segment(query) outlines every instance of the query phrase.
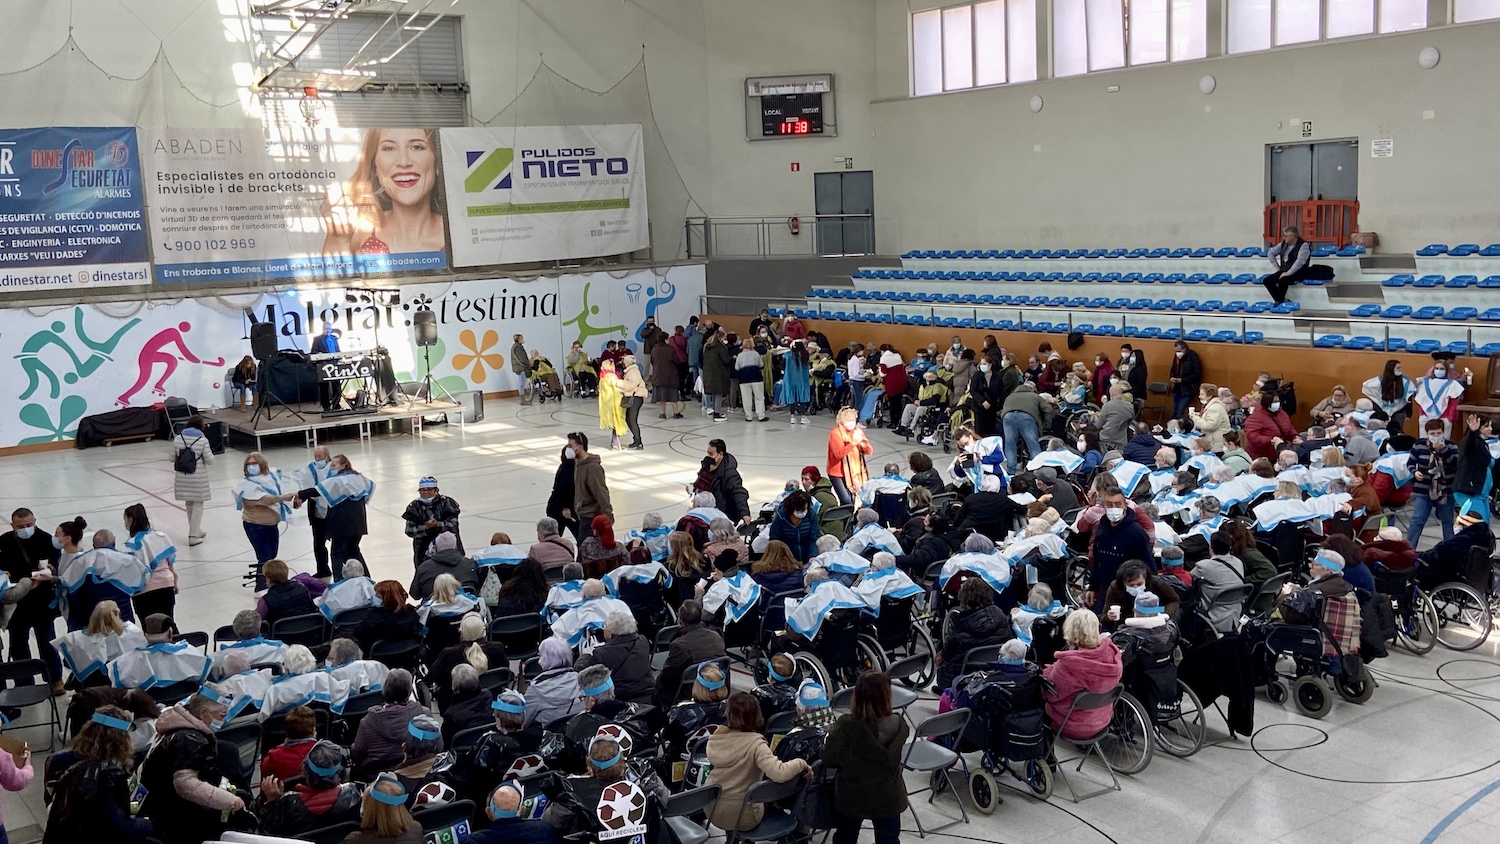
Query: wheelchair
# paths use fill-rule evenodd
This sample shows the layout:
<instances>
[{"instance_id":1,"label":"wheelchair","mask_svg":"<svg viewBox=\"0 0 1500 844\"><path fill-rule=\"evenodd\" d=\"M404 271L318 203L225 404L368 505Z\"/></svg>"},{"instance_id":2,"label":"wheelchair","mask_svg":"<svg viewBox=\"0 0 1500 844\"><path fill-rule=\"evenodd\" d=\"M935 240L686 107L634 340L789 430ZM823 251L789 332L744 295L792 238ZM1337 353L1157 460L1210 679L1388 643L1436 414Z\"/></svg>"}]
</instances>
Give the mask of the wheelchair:
<instances>
[{"instance_id":1,"label":"wheelchair","mask_svg":"<svg viewBox=\"0 0 1500 844\"><path fill-rule=\"evenodd\" d=\"M555 370L543 373L534 373L529 376L529 390L532 394L533 399L539 404L544 403L547 399L560 400L564 397L564 388Z\"/></svg>"},{"instance_id":2,"label":"wheelchair","mask_svg":"<svg viewBox=\"0 0 1500 844\"><path fill-rule=\"evenodd\" d=\"M676 612L668 600L669 589L659 580L647 583L626 580L622 580L618 585L619 599L629 606L637 624L639 633L649 639L655 635L661 628L677 624Z\"/></svg>"},{"instance_id":3,"label":"wheelchair","mask_svg":"<svg viewBox=\"0 0 1500 844\"><path fill-rule=\"evenodd\" d=\"M925 595L915 595L905 598L882 597L879 616L871 618L866 616L861 638L873 641L888 665L909 657L924 655L928 658L926 666L920 673L906 677L892 679L911 688L926 688L932 684L936 671L936 647L927 623Z\"/></svg>"},{"instance_id":4,"label":"wheelchair","mask_svg":"<svg viewBox=\"0 0 1500 844\"><path fill-rule=\"evenodd\" d=\"M885 671L889 664L879 643L866 626L867 615L862 608L834 609L826 616L815 638L810 641L792 632L778 637L780 642L777 650L788 655L805 678L815 680L826 689L835 691L853 685L861 673L871 670Z\"/></svg>"},{"instance_id":5,"label":"wheelchair","mask_svg":"<svg viewBox=\"0 0 1500 844\"><path fill-rule=\"evenodd\" d=\"M1500 613L1500 595L1496 591L1495 563L1486 547L1478 546L1471 549L1462 571L1446 579L1442 573L1430 572L1419 562L1415 572L1429 599L1436 640L1451 650L1466 651L1476 648L1487 639L1496 613Z\"/></svg>"},{"instance_id":6,"label":"wheelchair","mask_svg":"<svg viewBox=\"0 0 1500 844\"><path fill-rule=\"evenodd\" d=\"M1249 620L1242 631L1252 642L1252 662L1257 672L1256 683L1265 687L1267 698L1274 703L1283 703L1290 697L1298 712L1310 718L1321 719L1332 709L1332 698L1327 691L1330 684L1340 697L1351 703L1365 703L1373 694L1374 680L1361 662L1357 676L1351 675L1340 656L1329 657L1324 654L1324 633L1320 626L1293 624L1261 618Z\"/></svg>"},{"instance_id":7,"label":"wheelchair","mask_svg":"<svg viewBox=\"0 0 1500 844\"><path fill-rule=\"evenodd\" d=\"M1026 679L1018 680L998 672L973 672L958 680L959 692L955 705L966 705L974 712L954 750L961 753L980 752L980 763L969 769L968 786L975 808L983 814L991 814L1001 801L996 777L1004 772L1022 782L1033 796L1045 800L1051 796L1054 782L1052 767L1048 761L1053 755L1051 734L1048 730L1042 691L1044 684L1039 671L1030 672Z\"/></svg>"},{"instance_id":8,"label":"wheelchair","mask_svg":"<svg viewBox=\"0 0 1500 844\"><path fill-rule=\"evenodd\" d=\"M1122 681L1127 691L1144 706L1153 727L1156 745L1170 755L1182 758L1192 756L1201 749L1205 741L1207 728L1205 710L1195 692L1178 678L1177 667L1171 652L1160 654L1141 654L1125 667Z\"/></svg>"}]
</instances>

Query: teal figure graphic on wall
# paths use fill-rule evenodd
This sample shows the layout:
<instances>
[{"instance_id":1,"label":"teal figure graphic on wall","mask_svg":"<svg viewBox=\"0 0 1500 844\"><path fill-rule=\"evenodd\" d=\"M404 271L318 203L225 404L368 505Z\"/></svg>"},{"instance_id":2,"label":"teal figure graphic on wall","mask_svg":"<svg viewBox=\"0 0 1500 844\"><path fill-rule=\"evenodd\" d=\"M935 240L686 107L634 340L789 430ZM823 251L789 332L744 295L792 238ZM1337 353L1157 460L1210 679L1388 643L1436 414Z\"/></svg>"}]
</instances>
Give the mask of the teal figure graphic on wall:
<instances>
[{"instance_id":1,"label":"teal figure graphic on wall","mask_svg":"<svg viewBox=\"0 0 1500 844\"><path fill-rule=\"evenodd\" d=\"M625 324L599 328L589 325L589 318L598 315L600 311L599 306L589 306L589 293L592 283L585 283L582 298L582 309L578 315L562 323L565 326L577 324L578 328L576 341L587 348L589 338L611 334L625 334L628 330Z\"/></svg>"},{"instance_id":2,"label":"teal figure graphic on wall","mask_svg":"<svg viewBox=\"0 0 1500 844\"><path fill-rule=\"evenodd\" d=\"M635 333L636 342L644 342L644 333L648 319L656 316L657 309L661 306L670 303L675 297L675 286L664 278L654 287L647 287L644 294L648 297L643 318Z\"/></svg>"},{"instance_id":3,"label":"teal figure graphic on wall","mask_svg":"<svg viewBox=\"0 0 1500 844\"><path fill-rule=\"evenodd\" d=\"M41 352L50 346L55 346L63 351L73 363L74 371L63 374L61 381L71 386L92 373L105 363L112 361L111 354L127 332L139 323L140 319L131 319L104 341L95 341L85 333L83 322L84 310L80 307L74 309L74 330L83 345L92 352L83 360L62 336L67 327L61 320L53 322L47 330L39 331L27 340L17 358L28 381L27 389L18 397L22 400L29 399L41 385L43 377L49 384L49 398L55 399L59 396L60 386L58 376L41 357Z\"/></svg>"},{"instance_id":4,"label":"teal figure graphic on wall","mask_svg":"<svg viewBox=\"0 0 1500 844\"><path fill-rule=\"evenodd\" d=\"M29 404L22 407L18 415L19 420L29 427L43 431L43 435L28 437L20 440L18 445L28 445L75 439L77 431L77 424L87 411L87 401L78 395L69 395L60 404L58 421L54 424L47 409L39 404Z\"/></svg>"}]
</instances>

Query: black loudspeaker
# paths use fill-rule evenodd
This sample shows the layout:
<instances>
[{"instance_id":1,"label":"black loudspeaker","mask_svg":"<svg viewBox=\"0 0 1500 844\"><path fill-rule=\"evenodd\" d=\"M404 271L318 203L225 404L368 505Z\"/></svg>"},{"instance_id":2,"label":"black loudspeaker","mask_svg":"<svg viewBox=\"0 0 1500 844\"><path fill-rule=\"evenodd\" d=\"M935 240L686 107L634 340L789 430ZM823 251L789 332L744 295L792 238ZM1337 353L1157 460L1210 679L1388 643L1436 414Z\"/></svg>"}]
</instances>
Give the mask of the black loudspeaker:
<instances>
[{"instance_id":1,"label":"black loudspeaker","mask_svg":"<svg viewBox=\"0 0 1500 844\"><path fill-rule=\"evenodd\" d=\"M415 342L418 347L430 347L436 345L438 339L436 317L435 313L431 311L417 311L413 316L413 325Z\"/></svg>"},{"instance_id":2,"label":"black loudspeaker","mask_svg":"<svg viewBox=\"0 0 1500 844\"><path fill-rule=\"evenodd\" d=\"M275 330L275 326L269 322L257 322L250 326L250 338L252 355L258 361L266 361L276 357L278 350L278 341Z\"/></svg>"},{"instance_id":3,"label":"black loudspeaker","mask_svg":"<svg viewBox=\"0 0 1500 844\"><path fill-rule=\"evenodd\" d=\"M484 418L483 391L473 390L475 391L463 391L453 394L454 400L461 405L461 410L447 413L449 423L456 421L452 417L456 415L461 415L464 424L482 422Z\"/></svg>"}]
</instances>

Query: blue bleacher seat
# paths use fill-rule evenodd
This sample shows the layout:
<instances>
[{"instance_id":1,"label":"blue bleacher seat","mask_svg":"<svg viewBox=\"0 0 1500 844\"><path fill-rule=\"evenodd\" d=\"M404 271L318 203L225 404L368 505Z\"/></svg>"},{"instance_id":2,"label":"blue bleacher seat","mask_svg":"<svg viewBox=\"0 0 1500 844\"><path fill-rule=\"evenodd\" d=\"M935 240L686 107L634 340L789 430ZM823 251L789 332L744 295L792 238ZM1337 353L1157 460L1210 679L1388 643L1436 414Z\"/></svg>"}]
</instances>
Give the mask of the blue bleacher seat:
<instances>
[{"instance_id":1,"label":"blue bleacher seat","mask_svg":"<svg viewBox=\"0 0 1500 844\"><path fill-rule=\"evenodd\" d=\"M1214 252L1213 247L1198 247L1200 248L1193 249L1188 257L1197 258L1205 258L1212 257Z\"/></svg>"},{"instance_id":2,"label":"blue bleacher seat","mask_svg":"<svg viewBox=\"0 0 1500 844\"><path fill-rule=\"evenodd\" d=\"M1248 331L1244 333L1243 342L1246 343L1257 343L1263 341L1265 336L1263 332Z\"/></svg>"},{"instance_id":3,"label":"blue bleacher seat","mask_svg":"<svg viewBox=\"0 0 1500 844\"><path fill-rule=\"evenodd\" d=\"M989 294L980 294L976 299L976 304L987 305L995 304L996 300L996 296Z\"/></svg>"},{"instance_id":4,"label":"blue bleacher seat","mask_svg":"<svg viewBox=\"0 0 1500 844\"><path fill-rule=\"evenodd\" d=\"M1195 299L1184 299L1182 300L1178 300L1173 307L1174 310L1182 310L1184 311L1197 309L1199 301Z\"/></svg>"},{"instance_id":5,"label":"blue bleacher seat","mask_svg":"<svg viewBox=\"0 0 1500 844\"><path fill-rule=\"evenodd\" d=\"M1414 283L1415 277L1410 274L1395 274L1386 279L1382 283L1383 287L1397 288L1406 286Z\"/></svg>"},{"instance_id":6,"label":"blue bleacher seat","mask_svg":"<svg viewBox=\"0 0 1500 844\"><path fill-rule=\"evenodd\" d=\"M1010 304L1016 305L1029 305L1031 302L1031 297L1024 295L1011 297Z\"/></svg>"},{"instance_id":7,"label":"blue bleacher seat","mask_svg":"<svg viewBox=\"0 0 1500 844\"><path fill-rule=\"evenodd\" d=\"M1446 280L1446 276L1434 274L1429 274L1419 277L1414 281L1412 286L1418 288L1429 289L1442 286Z\"/></svg>"},{"instance_id":8,"label":"blue bleacher seat","mask_svg":"<svg viewBox=\"0 0 1500 844\"><path fill-rule=\"evenodd\" d=\"M1083 306L1096 309L1101 308L1107 308L1109 300L1103 297L1096 297L1087 300Z\"/></svg>"},{"instance_id":9,"label":"blue bleacher seat","mask_svg":"<svg viewBox=\"0 0 1500 844\"><path fill-rule=\"evenodd\" d=\"M1342 335L1332 334L1318 336L1313 343L1316 348L1338 348L1343 345L1344 339Z\"/></svg>"},{"instance_id":10,"label":"blue bleacher seat","mask_svg":"<svg viewBox=\"0 0 1500 844\"><path fill-rule=\"evenodd\" d=\"M1500 342L1492 342L1484 345L1477 350L1477 354L1481 356L1486 357L1493 355L1500 354Z\"/></svg>"},{"instance_id":11,"label":"blue bleacher seat","mask_svg":"<svg viewBox=\"0 0 1500 844\"><path fill-rule=\"evenodd\" d=\"M996 320L994 326L995 329L1004 331L1015 330L1015 325L1014 321L1008 319Z\"/></svg>"},{"instance_id":12,"label":"blue bleacher seat","mask_svg":"<svg viewBox=\"0 0 1500 844\"><path fill-rule=\"evenodd\" d=\"M1426 320L1432 320L1441 318L1444 312L1444 308L1440 306L1426 306L1417 310L1413 315L1413 319Z\"/></svg>"},{"instance_id":13,"label":"blue bleacher seat","mask_svg":"<svg viewBox=\"0 0 1500 844\"><path fill-rule=\"evenodd\" d=\"M1221 285L1229 282L1232 277L1228 274L1220 273L1209 276L1204 279L1205 283L1211 285Z\"/></svg>"},{"instance_id":14,"label":"blue bleacher seat","mask_svg":"<svg viewBox=\"0 0 1500 844\"><path fill-rule=\"evenodd\" d=\"M1083 297L1072 297L1066 301L1065 305L1070 308L1081 308L1088 307L1088 300Z\"/></svg>"},{"instance_id":15,"label":"blue bleacher seat","mask_svg":"<svg viewBox=\"0 0 1500 844\"><path fill-rule=\"evenodd\" d=\"M1462 306L1449 309L1442 319L1453 321L1457 321L1472 320L1478 317L1478 312L1477 308L1466 306Z\"/></svg>"},{"instance_id":16,"label":"blue bleacher seat","mask_svg":"<svg viewBox=\"0 0 1500 844\"><path fill-rule=\"evenodd\" d=\"M1238 249L1235 247L1222 247L1214 251L1213 257L1220 258L1231 258L1237 256Z\"/></svg>"},{"instance_id":17,"label":"blue bleacher seat","mask_svg":"<svg viewBox=\"0 0 1500 844\"><path fill-rule=\"evenodd\" d=\"M995 326L994 319L984 318L977 321L975 327L979 329L993 329Z\"/></svg>"},{"instance_id":18,"label":"blue bleacher seat","mask_svg":"<svg viewBox=\"0 0 1500 844\"><path fill-rule=\"evenodd\" d=\"M978 280L981 274L974 271L965 271L959 276L960 280L969 281Z\"/></svg>"},{"instance_id":19,"label":"blue bleacher seat","mask_svg":"<svg viewBox=\"0 0 1500 844\"><path fill-rule=\"evenodd\" d=\"M1446 288L1460 289L1475 286L1480 282L1476 275L1458 275L1448 278L1444 285Z\"/></svg>"},{"instance_id":20,"label":"blue bleacher seat","mask_svg":"<svg viewBox=\"0 0 1500 844\"><path fill-rule=\"evenodd\" d=\"M956 317L950 317L940 317L937 323L940 327L956 327L958 321Z\"/></svg>"},{"instance_id":21,"label":"blue bleacher seat","mask_svg":"<svg viewBox=\"0 0 1500 844\"><path fill-rule=\"evenodd\" d=\"M1131 301L1127 306L1129 310L1143 310L1151 308L1153 304L1153 300L1145 298L1142 298Z\"/></svg>"},{"instance_id":22,"label":"blue bleacher seat","mask_svg":"<svg viewBox=\"0 0 1500 844\"><path fill-rule=\"evenodd\" d=\"M1332 244L1320 244L1312 247L1310 254L1314 258L1324 258L1333 256L1337 250Z\"/></svg>"},{"instance_id":23,"label":"blue bleacher seat","mask_svg":"<svg viewBox=\"0 0 1500 844\"><path fill-rule=\"evenodd\" d=\"M1073 326L1073 331L1085 334L1089 334L1093 333L1095 326L1091 323L1075 323Z\"/></svg>"},{"instance_id":24,"label":"blue bleacher seat","mask_svg":"<svg viewBox=\"0 0 1500 844\"><path fill-rule=\"evenodd\" d=\"M993 304L1004 305L1012 303L1012 297L1005 295L997 295L993 297Z\"/></svg>"},{"instance_id":25,"label":"blue bleacher seat","mask_svg":"<svg viewBox=\"0 0 1500 844\"><path fill-rule=\"evenodd\" d=\"M960 300L960 296L956 293L943 294L941 301L945 303L952 303L957 304Z\"/></svg>"},{"instance_id":26,"label":"blue bleacher seat","mask_svg":"<svg viewBox=\"0 0 1500 844\"><path fill-rule=\"evenodd\" d=\"M1448 343L1443 349L1455 355L1470 355L1470 349L1468 341L1454 341Z\"/></svg>"},{"instance_id":27,"label":"blue bleacher seat","mask_svg":"<svg viewBox=\"0 0 1500 844\"><path fill-rule=\"evenodd\" d=\"M911 250L904 253L900 256L903 259L916 259L921 256L920 252L916 250Z\"/></svg>"},{"instance_id":28,"label":"blue bleacher seat","mask_svg":"<svg viewBox=\"0 0 1500 844\"><path fill-rule=\"evenodd\" d=\"M1054 257L1052 250L1044 249L1034 250L1033 257L1038 258L1050 258Z\"/></svg>"},{"instance_id":29,"label":"blue bleacher seat","mask_svg":"<svg viewBox=\"0 0 1500 844\"><path fill-rule=\"evenodd\" d=\"M928 326L933 324L933 321L931 317L927 315L919 315L913 318L913 324L923 326Z\"/></svg>"},{"instance_id":30,"label":"blue bleacher seat","mask_svg":"<svg viewBox=\"0 0 1500 844\"><path fill-rule=\"evenodd\" d=\"M1258 301L1248 305L1246 309L1246 313L1257 314L1269 312L1274 306L1272 302L1268 301Z\"/></svg>"},{"instance_id":31,"label":"blue bleacher seat","mask_svg":"<svg viewBox=\"0 0 1500 844\"><path fill-rule=\"evenodd\" d=\"M1359 335L1348 338L1345 342L1343 347L1348 350L1365 350L1373 347L1376 341L1374 337L1366 335Z\"/></svg>"},{"instance_id":32,"label":"blue bleacher seat","mask_svg":"<svg viewBox=\"0 0 1500 844\"><path fill-rule=\"evenodd\" d=\"M1142 328L1136 336L1138 336L1144 339L1151 339L1159 337L1163 334L1162 329L1153 326Z\"/></svg>"},{"instance_id":33,"label":"blue bleacher seat","mask_svg":"<svg viewBox=\"0 0 1500 844\"><path fill-rule=\"evenodd\" d=\"M898 291L895 297L896 301L905 302L910 302L915 300L916 296L915 292L905 291Z\"/></svg>"},{"instance_id":34,"label":"blue bleacher seat","mask_svg":"<svg viewBox=\"0 0 1500 844\"><path fill-rule=\"evenodd\" d=\"M1102 281L1102 274L1097 272L1090 272L1082 276L1080 280L1086 283Z\"/></svg>"},{"instance_id":35,"label":"blue bleacher seat","mask_svg":"<svg viewBox=\"0 0 1500 844\"><path fill-rule=\"evenodd\" d=\"M1126 298L1116 298L1108 301L1106 307L1113 309L1123 309L1128 308L1130 304L1130 300Z\"/></svg>"},{"instance_id":36,"label":"blue bleacher seat","mask_svg":"<svg viewBox=\"0 0 1500 844\"><path fill-rule=\"evenodd\" d=\"M975 304L978 300L977 294L969 293L961 295L960 302L963 304Z\"/></svg>"},{"instance_id":37,"label":"blue bleacher seat","mask_svg":"<svg viewBox=\"0 0 1500 844\"><path fill-rule=\"evenodd\" d=\"M1188 275L1183 279L1183 283L1188 284L1202 284L1207 282L1208 278L1207 274L1198 273Z\"/></svg>"},{"instance_id":38,"label":"blue bleacher seat","mask_svg":"<svg viewBox=\"0 0 1500 844\"><path fill-rule=\"evenodd\" d=\"M1486 257L1500 257L1500 243L1492 244L1485 247L1480 251L1479 255Z\"/></svg>"},{"instance_id":39,"label":"blue bleacher seat","mask_svg":"<svg viewBox=\"0 0 1500 844\"><path fill-rule=\"evenodd\" d=\"M1143 275L1139 280L1139 283L1147 284L1160 282L1164 279L1164 275L1160 273L1151 273Z\"/></svg>"},{"instance_id":40,"label":"blue bleacher seat","mask_svg":"<svg viewBox=\"0 0 1500 844\"><path fill-rule=\"evenodd\" d=\"M1459 244L1449 249L1448 254L1454 257L1465 257L1479 254L1481 247L1477 244L1469 243L1467 244Z\"/></svg>"},{"instance_id":41,"label":"blue bleacher seat","mask_svg":"<svg viewBox=\"0 0 1500 844\"><path fill-rule=\"evenodd\" d=\"M1175 306L1175 300L1171 299L1160 299L1152 302L1150 306L1150 310L1157 311L1161 311L1168 310Z\"/></svg>"},{"instance_id":42,"label":"blue bleacher seat","mask_svg":"<svg viewBox=\"0 0 1500 844\"><path fill-rule=\"evenodd\" d=\"M1287 301L1275 306L1271 309L1272 313L1280 314L1284 315L1294 313L1301 309L1300 303L1293 301Z\"/></svg>"},{"instance_id":43,"label":"blue bleacher seat","mask_svg":"<svg viewBox=\"0 0 1500 844\"><path fill-rule=\"evenodd\" d=\"M1196 306L1195 310L1202 312L1211 312L1218 311L1223 305L1222 300L1207 300Z\"/></svg>"},{"instance_id":44,"label":"blue bleacher seat","mask_svg":"<svg viewBox=\"0 0 1500 844\"><path fill-rule=\"evenodd\" d=\"M1192 253L1191 249L1183 247L1169 250L1165 256L1165 257L1174 258L1183 258L1190 257Z\"/></svg>"},{"instance_id":45,"label":"blue bleacher seat","mask_svg":"<svg viewBox=\"0 0 1500 844\"><path fill-rule=\"evenodd\" d=\"M1101 277L1100 281L1106 283L1112 283L1122 281L1122 275L1117 272L1109 272L1111 273L1106 273Z\"/></svg>"},{"instance_id":46,"label":"blue bleacher seat","mask_svg":"<svg viewBox=\"0 0 1500 844\"><path fill-rule=\"evenodd\" d=\"M1149 250L1145 248L1136 248L1130 250L1125 257L1133 258L1144 258L1149 256Z\"/></svg>"},{"instance_id":47,"label":"blue bleacher seat","mask_svg":"<svg viewBox=\"0 0 1500 844\"><path fill-rule=\"evenodd\" d=\"M1500 275L1491 275L1479 281L1477 286L1482 289L1500 289Z\"/></svg>"},{"instance_id":48,"label":"blue bleacher seat","mask_svg":"<svg viewBox=\"0 0 1500 844\"><path fill-rule=\"evenodd\" d=\"M1052 272L1044 275L1040 280L1047 282L1059 282L1064 280L1063 274L1059 272Z\"/></svg>"},{"instance_id":49,"label":"blue bleacher seat","mask_svg":"<svg viewBox=\"0 0 1500 844\"><path fill-rule=\"evenodd\" d=\"M1008 249L1004 250L987 252L985 256L987 258L1004 259L1013 258L1015 254L1014 250Z\"/></svg>"},{"instance_id":50,"label":"blue bleacher seat","mask_svg":"<svg viewBox=\"0 0 1500 844\"><path fill-rule=\"evenodd\" d=\"M906 314L897 314L895 317L895 325L906 325L911 324L912 317Z\"/></svg>"},{"instance_id":51,"label":"blue bleacher seat","mask_svg":"<svg viewBox=\"0 0 1500 844\"><path fill-rule=\"evenodd\" d=\"M1022 249L1014 252L1013 257L1019 259L1030 258L1034 256L1041 257L1038 253L1034 253L1031 249Z\"/></svg>"},{"instance_id":52,"label":"blue bleacher seat","mask_svg":"<svg viewBox=\"0 0 1500 844\"><path fill-rule=\"evenodd\" d=\"M1094 259L1105 258L1108 254L1106 250L1101 249L1089 250L1085 257L1087 258Z\"/></svg>"},{"instance_id":53,"label":"blue bleacher seat","mask_svg":"<svg viewBox=\"0 0 1500 844\"><path fill-rule=\"evenodd\" d=\"M1308 278L1299 282L1305 286L1315 286L1319 287L1324 286L1327 282L1320 278Z\"/></svg>"},{"instance_id":54,"label":"blue bleacher seat","mask_svg":"<svg viewBox=\"0 0 1500 844\"><path fill-rule=\"evenodd\" d=\"M1238 332L1231 330L1220 330L1208 338L1212 342L1238 342L1239 338Z\"/></svg>"},{"instance_id":55,"label":"blue bleacher seat","mask_svg":"<svg viewBox=\"0 0 1500 844\"><path fill-rule=\"evenodd\" d=\"M848 312L840 311L834 313L833 318L834 318L840 321L850 321L854 320L854 315Z\"/></svg>"},{"instance_id":56,"label":"blue bleacher seat","mask_svg":"<svg viewBox=\"0 0 1500 844\"><path fill-rule=\"evenodd\" d=\"M1220 309L1222 313L1243 313L1249 304L1243 300L1233 300L1225 303Z\"/></svg>"},{"instance_id":57,"label":"blue bleacher seat","mask_svg":"<svg viewBox=\"0 0 1500 844\"><path fill-rule=\"evenodd\" d=\"M1357 257L1364 254L1366 251L1365 247L1354 244L1349 244L1338 250L1337 256L1342 257Z\"/></svg>"},{"instance_id":58,"label":"blue bleacher seat","mask_svg":"<svg viewBox=\"0 0 1500 844\"><path fill-rule=\"evenodd\" d=\"M1415 341L1408 347L1410 352L1418 354L1429 354L1440 349L1442 345L1440 341L1428 338L1424 338Z\"/></svg>"},{"instance_id":59,"label":"blue bleacher seat","mask_svg":"<svg viewBox=\"0 0 1500 844\"><path fill-rule=\"evenodd\" d=\"M1255 246L1238 249L1236 257L1246 258L1255 257L1264 257L1265 252L1263 247Z\"/></svg>"},{"instance_id":60,"label":"blue bleacher seat","mask_svg":"<svg viewBox=\"0 0 1500 844\"><path fill-rule=\"evenodd\" d=\"M1013 324L1014 330L1029 331L1036 329L1036 323L1029 320L1022 320Z\"/></svg>"},{"instance_id":61,"label":"blue bleacher seat","mask_svg":"<svg viewBox=\"0 0 1500 844\"><path fill-rule=\"evenodd\" d=\"M1380 316L1389 319L1403 319L1410 316L1413 311L1412 307L1407 305L1393 305L1384 309Z\"/></svg>"},{"instance_id":62,"label":"blue bleacher seat","mask_svg":"<svg viewBox=\"0 0 1500 844\"><path fill-rule=\"evenodd\" d=\"M1095 333L1100 336L1118 336L1119 332L1118 328L1112 324L1100 324L1095 326Z\"/></svg>"},{"instance_id":63,"label":"blue bleacher seat","mask_svg":"<svg viewBox=\"0 0 1500 844\"><path fill-rule=\"evenodd\" d=\"M1137 272L1130 272L1121 276L1119 280L1122 283L1135 283L1140 281L1143 277L1141 273Z\"/></svg>"},{"instance_id":64,"label":"blue bleacher seat","mask_svg":"<svg viewBox=\"0 0 1500 844\"><path fill-rule=\"evenodd\" d=\"M1052 307L1064 307L1068 306L1068 298L1059 296L1047 300L1045 304Z\"/></svg>"},{"instance_id":65,"label":"blue bleacher seat","mask_svg":"<svg viewBox=\"0 0 1500 844\"><path fill-rule=\"evenodd\" d=\"M1500 322L1500 307L1488 309L1480 315L1479 319L1490 322Z\"/></svg>"},{"instance_id":66,"label":"blue bleacher seat","mask_svg":"<svg viewBox=\"0 0 1500 844\"><path fill-rule=\"evenodd\" d=\"M950 250L942 250L937 253L936 257L940 259L950 259L956 257L955 253Z\"/></svg>"},{"instance_id":67,"label":"blue bleacher seat","mask_svg":"<svg viewBox=\"0 0 1500 844\"><path fill-rule=\"evenodd\" d=\"M1448 246L1445 244L1431 244L1418 250L1415 255L1422 257L1434 257L1443 255L1448 252Z\"/></svg>"},{"instance_id":68,"label":"blue bleacher seat","mask_svg":"<svg viewBox=\"0 0 1500 844\"><path fill-rule=\"evenodd\" d=\"M1181 328L1175 327L1163 330L1160 336L1165 339L1175 340L1181 338L1183 333Z\"/></svg>"},{"instance_id":69,"label":"blue bleacher seat","mask_svg":"<svg viewBox=\"0 0 1500 844\"><path fill-rule=\"evenodd\" d=\"M1375 350L1382 351L1399 352L1405 350L1408 344L1405 339L1397 337L1391 337L1385 340L1379 340L1371 347Z\"/></svg>"},{"instance_id":70,"label":"blue bleacher seat","mask_svg":"<svg viewBox=\"0 0 1500 844\"><path fill-rule=\"evenodd\" d=\"M1063 276L1062 280L1068 282L1077 282L1082 281L1084 275L1080 272L1070 272Z\"/></svg>"},{"instance_id":71,"label":"blue bleacher seat","mask_svg":"<svg viewBox=\"0 0 1500 844\"><path fill-rule=\"evenodd\" d=\"M964 317L959 320L958 325L959 328L971 329L975 327L977 321L972 317Z\"/></svg>"},{"instance_id":72,"label":"blue bleacher seat","mask_svg":"<svg viewBox=\"0 0 1500 844\"><path fill-rule=\"evenodd\" d=\"M1161 282L1165 284L1177 284L1185 282L1186 276L1181 273L1171 273L1163 276Z\"/></svg>"},{"instance_id":73,"label":"blue bleacher seat","mask_svg":"<svg viewBox=\"0 0 1500 844\"><path fill-rule=\"evenodd\" d=\"M857 313L855 317L855 322L864 322L869 323L875 321L875 314L867 312L862 313Z\"/></svg>"},{"instance_id":74,"label":"blue bleacher seat","mask_svg":"<svg viewBox=\"0 0 1500 844\"><path fill-rule=\"evenodd\" d=\"M957 280L960 275L958 271L945 271L937 274L937 278L940 280L950 281Z\"/></svg>"},{"instance_id":75,"label":"blue bleacher seat","mask_svg":"<svg viewBox=\"0 0 1500 844\"><path fill-rule=\"evenodd\" d=\"M1378 316L1380 314L1381 306L1375 303L1365 303L1354 308L1349 311L1349 316L1362 318Z\"/></svg>"},{"instance_id":76,"label":"blue bleacher seat","mask_svg":"<svg viewBox=\"0 0 1500 844\"><path fill-rule=\"evenodd\" d=\"M1230 279L1228 283L1235 285L1242 285L1256 282L1258 279L1256 275L1251 273L1241 273Z\"/></svg>"},{"instance_id":77,"label":"blue bleacher seat","mask_svg":"<svg viewBox=\"0 0 1500 844\"><path fill-rule=\"evenodd\" d=\"M1107 258L1117 258L1126 257L1129 253L1123 248L1110 249L1106 256Z\"/></svg>"}]
</instances>

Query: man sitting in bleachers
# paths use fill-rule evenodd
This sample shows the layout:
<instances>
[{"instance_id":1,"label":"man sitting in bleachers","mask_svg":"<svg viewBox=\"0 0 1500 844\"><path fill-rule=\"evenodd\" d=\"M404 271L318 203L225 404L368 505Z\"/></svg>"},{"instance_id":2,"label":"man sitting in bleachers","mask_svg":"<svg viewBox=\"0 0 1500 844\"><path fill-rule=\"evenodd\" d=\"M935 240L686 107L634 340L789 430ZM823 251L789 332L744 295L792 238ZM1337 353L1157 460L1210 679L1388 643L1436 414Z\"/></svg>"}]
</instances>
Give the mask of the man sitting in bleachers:
<instances>
[{"instance_id":1,"label":"man sitting in bleachers","mask_svg":"<svg viewBox=\"0 0 1500 844\"><path fill-rule=\"evenodd\" d=\"M1282 230L1282 240L1268 250L1267 255L1274 269L1272 273L1264 277L1261 282L1271 296L1275 304L1279 305L1286 301L1287 292L1291 285L1300 281L1306 276L1310 263L1311 245L1300 237L1299 230L1293 226L1288 226Z\"/></svg>"}]
</instances>

